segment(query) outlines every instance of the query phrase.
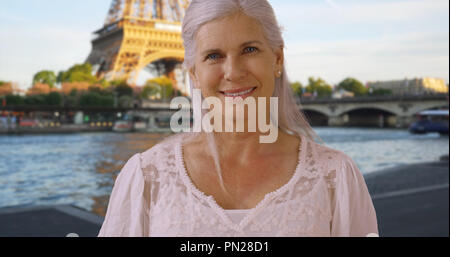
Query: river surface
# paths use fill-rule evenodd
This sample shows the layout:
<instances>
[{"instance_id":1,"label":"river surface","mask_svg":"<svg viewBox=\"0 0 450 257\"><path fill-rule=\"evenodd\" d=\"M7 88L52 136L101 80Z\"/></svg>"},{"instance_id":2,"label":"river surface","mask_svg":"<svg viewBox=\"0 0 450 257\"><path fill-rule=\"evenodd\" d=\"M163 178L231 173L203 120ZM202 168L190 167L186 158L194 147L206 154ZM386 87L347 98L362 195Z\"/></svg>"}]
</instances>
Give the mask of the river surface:
<instances>
[{"instance_id":1,"label":"river surface","mask_svg":"<svg viewBox=\"0 0 450 257\"><path fill-rule=\"evenodd\" d=\"M130 133L126 134L110 133L81 133L64 135L26 135L22 136L0 135L0 207L21 205L22 206L71 204L104 216L114 180L127 160L135 153L143 152L163 139L167 135L161 134ZM437 161L441 155L449 154L449 141L448 136L441 136L436 133L421 135L412 135L407 130L366 128L344 128L314 127L315 131L329 147L343 151L355 161L363 174L374 172L399 165L432 161Z\"/></svg>"}]
</instances>

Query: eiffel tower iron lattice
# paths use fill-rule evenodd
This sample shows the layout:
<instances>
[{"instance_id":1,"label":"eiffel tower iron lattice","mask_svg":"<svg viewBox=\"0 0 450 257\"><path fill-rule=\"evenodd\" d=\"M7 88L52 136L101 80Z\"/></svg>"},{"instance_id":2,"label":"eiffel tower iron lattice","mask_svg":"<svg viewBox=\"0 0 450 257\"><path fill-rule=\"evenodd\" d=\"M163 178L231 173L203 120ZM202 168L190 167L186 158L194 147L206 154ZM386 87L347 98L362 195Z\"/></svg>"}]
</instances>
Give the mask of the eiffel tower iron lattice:
<instances>
[{"instance_id":1,"label":"eiffel tower iron lattice","mask_svg":"<svg viewBox=\"0 0 450 257\"><path fill-rule=\"evenodd\" d=\"M164 74L175 81L174 67L184 60L184 49L181 37L181 23L190 0L113 0L108 13L103 27L95 32L92 41L92 50L86 62L92 64L97 76L106 80L125 79L131 84L135 84L140 71L151 63L160 74Z\"/></svg>"}]
</instances>

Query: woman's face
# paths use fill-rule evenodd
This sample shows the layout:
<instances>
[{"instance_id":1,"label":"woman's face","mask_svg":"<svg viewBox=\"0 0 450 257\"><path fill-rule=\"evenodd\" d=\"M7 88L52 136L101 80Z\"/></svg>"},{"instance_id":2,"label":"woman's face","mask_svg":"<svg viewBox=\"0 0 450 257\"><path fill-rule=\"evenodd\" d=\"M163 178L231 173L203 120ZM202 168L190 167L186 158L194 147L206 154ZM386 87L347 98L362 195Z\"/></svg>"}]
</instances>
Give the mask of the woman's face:
<instances>
[{"instance_id":1,"label":"woman's face","mask_svg":"<svg viewBox=\"0 0 450 257\"><path fill-rule=\"evenodd\" d=\"M235 97L239 96L243 98L251 96L257 100L257 97L269 97L273 96L275 84L275 78L280 75L277 72L282 71L283 63L283 52L282 48L273 51L266 39L261 25L254 19L242 13L237 13L233 15L207 23L200 28L196 35L196 46L195 63L194 68L190 70L190 75L196 85L202 92L203 97L219 97L224 105L226 97Z\"/></svg>"}]
</instances>

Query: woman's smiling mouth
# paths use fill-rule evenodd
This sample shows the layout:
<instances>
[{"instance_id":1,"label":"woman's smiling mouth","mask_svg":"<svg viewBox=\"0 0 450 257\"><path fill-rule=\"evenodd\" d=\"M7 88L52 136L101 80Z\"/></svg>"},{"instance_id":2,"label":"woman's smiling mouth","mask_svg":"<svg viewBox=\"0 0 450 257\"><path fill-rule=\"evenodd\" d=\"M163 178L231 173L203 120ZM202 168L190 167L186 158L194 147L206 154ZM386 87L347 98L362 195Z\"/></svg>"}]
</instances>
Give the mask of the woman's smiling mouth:
<instances>
[{"instance_id":1,"label":"woman's smiling mouth","mask_svg":"<svg viewBox=\"0 0 450 257\"><path fill-rule=\"evenodd\" d=\"M249 96L255 91L257 87L254 87L250 88L245 88L232 90L220 91L220 93L224 95L226 97L230 97L235 98L240 97L244 99Z\"/></svg>"}]
</instances>

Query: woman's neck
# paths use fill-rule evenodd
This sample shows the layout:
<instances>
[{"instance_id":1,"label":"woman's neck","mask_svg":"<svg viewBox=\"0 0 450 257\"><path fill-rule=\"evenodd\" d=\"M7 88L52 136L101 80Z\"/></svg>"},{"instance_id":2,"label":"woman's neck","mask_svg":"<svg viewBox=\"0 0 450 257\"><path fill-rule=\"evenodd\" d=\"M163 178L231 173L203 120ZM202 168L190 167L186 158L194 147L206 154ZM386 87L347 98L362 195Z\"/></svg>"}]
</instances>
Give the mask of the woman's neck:
<instances>
[{"instance_id":1,"label":"woman's neck","mask_svg":"<svg viewBox=\"0 0 450 257\"><path fill-rule=\"evenodd\" d=\"M292 148L294 148L299 145L294 141L297 137L287 134L281 130L279 130L278 137L274 143L260 143L260 133L214 133L214 138L220 160L232 160L236 163L245 163L247 160L273 154L285 153L290 152ZM207 141L204 133L203 137L205 144ZM295 145L294 147L290 147L290 145Z\"/></svg>"}]
</instances>

